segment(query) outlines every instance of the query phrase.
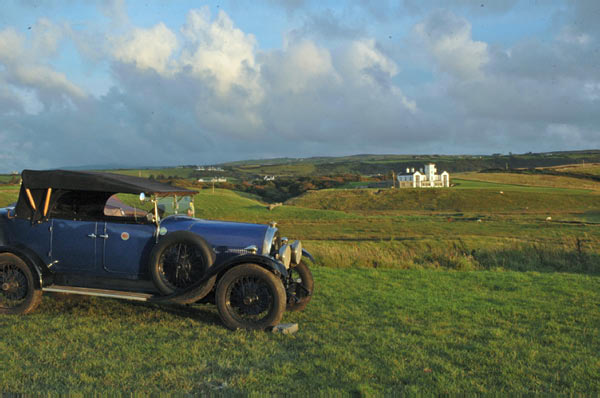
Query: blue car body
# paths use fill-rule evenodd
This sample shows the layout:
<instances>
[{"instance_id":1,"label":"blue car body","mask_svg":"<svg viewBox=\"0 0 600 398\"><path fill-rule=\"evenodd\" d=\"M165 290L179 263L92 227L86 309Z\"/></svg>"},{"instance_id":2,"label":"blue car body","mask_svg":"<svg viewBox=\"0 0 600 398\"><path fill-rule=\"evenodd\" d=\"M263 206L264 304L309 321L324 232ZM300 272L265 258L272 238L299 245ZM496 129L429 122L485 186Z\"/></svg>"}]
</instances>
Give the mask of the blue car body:
<instances>
[{"instance_id":1,"label":"blue car body","mask_svg":"<svg viewBox=\"0 0 600 398\"><path fill-rule=\"evenodd\" d=\"M29 220L11 216L15 212L13 207L0 209L0 247L17 250L22 249L33 253L40 263L49 266L53 273L82 273L93 276L117 277L131 279L148 279L147 266L151 252L157 242L156 235L157 227L152 223L122 223L98 220L71 220L55 218L32 224ZM173 215L160 221L159 232L164 235L177 231L190 231L201 236L211 245L216 255L215 264L223 263L231 257L243 254L246 247L251 246L264 249L265 239L269 225L216 221L197 219L185 216Z\"/></svg>"}]
</instances>

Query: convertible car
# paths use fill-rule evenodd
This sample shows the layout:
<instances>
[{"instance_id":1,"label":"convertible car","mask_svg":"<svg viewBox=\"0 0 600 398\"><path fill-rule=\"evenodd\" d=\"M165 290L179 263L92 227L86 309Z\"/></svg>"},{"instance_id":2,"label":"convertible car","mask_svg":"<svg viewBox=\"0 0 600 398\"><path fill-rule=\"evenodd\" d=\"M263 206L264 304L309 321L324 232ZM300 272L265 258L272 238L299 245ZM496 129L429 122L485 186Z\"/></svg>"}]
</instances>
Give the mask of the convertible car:
<instances>
[{"instance_id":1,"label":"convertible car","mask_svg":"<svg viewBox=\"0 0 600 398\"><path fill-rule=\"evenodd\" d=\"M298 240L292 242L280 235L275 223L267 225L204 220L194 217L193 191L142 178L108 173L55 170L43 171L24 170L22 174L22 183L16 205L0 209L0 314L27 314L37 307L44 291L100 296L133 300L185 304L209 302L215 303L225 326L231 329L265 329L277 325L286 310L302 310L309 303L313 289L313 277L303 258L313 259Z\"/></svg>"}]
</instances>

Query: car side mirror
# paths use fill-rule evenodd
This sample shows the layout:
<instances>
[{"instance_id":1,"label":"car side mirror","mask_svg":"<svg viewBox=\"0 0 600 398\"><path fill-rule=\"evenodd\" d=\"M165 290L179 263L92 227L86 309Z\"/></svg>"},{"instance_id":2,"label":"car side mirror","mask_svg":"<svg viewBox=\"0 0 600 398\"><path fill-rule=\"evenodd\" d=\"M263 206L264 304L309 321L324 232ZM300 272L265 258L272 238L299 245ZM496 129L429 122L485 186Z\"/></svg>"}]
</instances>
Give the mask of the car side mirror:
<instances>
[{"instance_id":1,"label":"car side mirror","mask_svg":"<svg viewBox=\"0 0 600 398\"><path fill-rule=\"evenodd\" d=\"M146 200L146 196L144 192L142 192L141 194L140 192L139 199L142 203L143 202Z\"/></svg>"}]
</instances>

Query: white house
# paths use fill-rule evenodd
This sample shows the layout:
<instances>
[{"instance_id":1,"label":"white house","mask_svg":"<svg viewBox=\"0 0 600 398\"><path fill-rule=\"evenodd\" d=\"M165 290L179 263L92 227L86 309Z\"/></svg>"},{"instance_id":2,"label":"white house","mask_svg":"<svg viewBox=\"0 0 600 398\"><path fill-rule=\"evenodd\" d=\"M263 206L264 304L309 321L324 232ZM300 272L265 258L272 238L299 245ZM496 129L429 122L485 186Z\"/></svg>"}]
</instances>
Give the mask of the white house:
<instances>
[{"instance_id":1,"label":"white house","mask_svg":"<svg viewBox=\"0 0 600 398\"><path fill-rule=\"evenodd\" d=\"M449 187L449 173L445 171L440 174L436 174L437 171L434 163L429 163L424 166L424 168L417 171L413 168L412 169L406 168L406 174L397 176L398 183L400 188L414 188L437 187Z\"/></svg>"}]
</instances>

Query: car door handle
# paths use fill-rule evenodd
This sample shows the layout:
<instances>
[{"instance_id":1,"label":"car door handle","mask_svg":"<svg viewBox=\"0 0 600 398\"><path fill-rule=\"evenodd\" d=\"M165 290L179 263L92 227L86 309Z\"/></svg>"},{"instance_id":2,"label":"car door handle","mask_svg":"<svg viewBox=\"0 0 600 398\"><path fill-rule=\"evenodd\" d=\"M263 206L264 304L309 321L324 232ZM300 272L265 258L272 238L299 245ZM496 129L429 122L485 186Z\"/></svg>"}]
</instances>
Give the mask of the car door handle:
<instances>
[{"instance_id":1,"label":"car door handle","mask_svg":"<svg viewBox=\"0 0 600 398\"><path fill-rule=\"evenodd\" d=\"M107 234L102 234L98 236L103 239L108 239L109 235Z\"/></svg>"},{"instance_id":2,"label":"car door handle","mask_svg":"<svg viewBox=\"0 0 600 398\"><path fill-rule=\"evenodd\" d=\"M91 234L86 235L90 238L95 239L96 237L97 236L93 233Z\"/></svg>"}]
</instances>

